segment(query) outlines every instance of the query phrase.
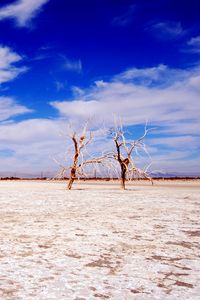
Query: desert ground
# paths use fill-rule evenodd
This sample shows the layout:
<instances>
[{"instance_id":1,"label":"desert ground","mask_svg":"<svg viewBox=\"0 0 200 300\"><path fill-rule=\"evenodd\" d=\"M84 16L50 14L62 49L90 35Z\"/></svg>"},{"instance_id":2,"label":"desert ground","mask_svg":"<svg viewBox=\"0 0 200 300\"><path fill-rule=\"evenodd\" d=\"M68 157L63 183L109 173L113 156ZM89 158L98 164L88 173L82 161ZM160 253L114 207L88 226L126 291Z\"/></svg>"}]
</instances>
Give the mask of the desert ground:
<instances>
[{"instance_id":1,"label":"desert ground","mask_svg":"<svg viewBox=\"0 0 200 300\"><path fill-rule=\"evenodd\" d=\"M200 299L200 229L199 225L200 207L200 181L158 181L153 186L148 182L135 182L128 185L126 191L121 191L117 182L77 182L71 191L66 190L66 183L62 181L0 181L0 300L95 300L102 299L121 300L142 299L183 300L187 299L195 300Z\"/></svg>"}]
</instances>

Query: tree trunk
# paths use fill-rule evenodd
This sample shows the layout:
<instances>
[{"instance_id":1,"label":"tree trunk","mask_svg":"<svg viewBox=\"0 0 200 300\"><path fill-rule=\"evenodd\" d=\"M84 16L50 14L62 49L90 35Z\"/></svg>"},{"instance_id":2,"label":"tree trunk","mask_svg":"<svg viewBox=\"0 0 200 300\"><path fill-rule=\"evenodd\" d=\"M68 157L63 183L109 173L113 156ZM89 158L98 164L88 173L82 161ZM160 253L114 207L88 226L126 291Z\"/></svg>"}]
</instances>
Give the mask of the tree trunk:
<instances>
[{"instance_id":1,"label":"tree trunk","mask_svg":"<svg viewBox=\"0 0 200 300\"><path fill-rule=\"evenodd\" d=\"M125 190L125 186L126 176L126 168L124 164L121 164L121 187L124 191Z\"/></svg>"},{"instance_id":2,"label":"tree trunk","mask_svg":"<svg viewBox=\"0 0 200 300\"><path fill-rule=\"evenodd\" d=\"M70 178L68 184L68 189L71 190L73 183L75 179L74 178Z\"/></svg>"},{"instance_id":3,"label":"tree trunk","mask_svg":"<svg viewBox=\"0 0 200 300\"><path fill-rule=\"evenodd\" d=\"M68 185L69 186L67 186L69 190L71 190L73 183L76 177L76 168L72 168L71 171L69 180Z\"/></svg>"}]
</instances>

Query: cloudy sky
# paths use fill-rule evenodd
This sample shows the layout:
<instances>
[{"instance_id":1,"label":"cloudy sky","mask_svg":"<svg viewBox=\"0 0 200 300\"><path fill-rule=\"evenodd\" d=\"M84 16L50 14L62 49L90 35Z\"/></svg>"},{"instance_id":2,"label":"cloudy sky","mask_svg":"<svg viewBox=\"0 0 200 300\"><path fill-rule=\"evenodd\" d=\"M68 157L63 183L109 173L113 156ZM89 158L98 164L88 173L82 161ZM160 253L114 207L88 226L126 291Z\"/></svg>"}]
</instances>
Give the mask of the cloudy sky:
<instances>
[{"instance_id":1,"label":"cloudy sky","mask_svg":"<svg viewBox=\"0 0 200 300\"><path fill-rule=\"evenodd\" d=\"M111 126L115 115L120 116L129 133L137 138L141 134L146 120L153 129L145 140L153 162L152 169L172 173L176 172L183 175L200 174L200 14L200 0L183 1L179 0L75 0L71 1L61 0L0 0L0 173L10 172L17 173L24 172L29 174L49 171L56 172L57 166L53 159L65 151L67 146L66 131L68 121L81 124L90 117L92 126L98 132L98 126ZM104 150L109 142L105 139L98 139L98 148Z\"/></svg>"}]
</instances>

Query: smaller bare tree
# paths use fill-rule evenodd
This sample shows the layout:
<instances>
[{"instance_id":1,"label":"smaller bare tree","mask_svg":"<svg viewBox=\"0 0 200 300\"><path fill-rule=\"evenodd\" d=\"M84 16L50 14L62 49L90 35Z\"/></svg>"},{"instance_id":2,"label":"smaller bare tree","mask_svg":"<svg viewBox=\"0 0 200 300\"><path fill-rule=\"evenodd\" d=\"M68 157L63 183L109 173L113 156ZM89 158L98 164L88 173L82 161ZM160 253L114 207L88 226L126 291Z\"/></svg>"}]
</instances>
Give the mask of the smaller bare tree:
<instances>
[{"instance_id":1,"label":"smaller bare tree","mask_svg":"<svg viewBox=\"0 0 200 300\"><path fill-rule=\"evenodd\" d=\"M144 143L144 139L150 129L145 128L144 133L141 137L136 140L132 141L133 140L127 140L122 125L115 125L115 127L110 130L111 136L112 136L115 147L116 150L112 152L108 155L111 159L112 158L118 162L120 166L120 172L121 188L125 190L125 184L127 179L131 179L135 176L139 177L143 177L149 179L152 183L153 185L153 181L152 178L148 175L147 171L150 165L149 163L148 167L144 170L137 167L136 167L134 158L133 157L133 153L138 156L138 148L142 148L145 153L147 153L146 148Z\"/></svg>"},{"instance_id":2,"label":"smaller bare tree","mask_svg":"<svg viewBox=\"0 0 200 300\"><path fill-rule=\"evenodd\" d=\"M71 161L71 157L72 155L72 160L70 164L68 166L64 166L61 164L55 159L54 159L60 166L60 170L56 177L59 178L63 178L66 173L69 172L69 180L67 186L67 187L70 191L75 180L76 179L82 177L87 177L87 176L84 169L88 165L92 165L95 169L97 165L102 163L105 158L105 156L93 157L87 152L87 146L92 142L94 137L92 133L87 131L87 122L80 133L75 132L77 131L71 129L71 134L70 132L69 137L71 140L73 145L73 149L72 154L70 152L69 156ZM87 155L87 159L85 158ZM69 160L68 158L67 161Z\"/></svg>"}]
</instances>

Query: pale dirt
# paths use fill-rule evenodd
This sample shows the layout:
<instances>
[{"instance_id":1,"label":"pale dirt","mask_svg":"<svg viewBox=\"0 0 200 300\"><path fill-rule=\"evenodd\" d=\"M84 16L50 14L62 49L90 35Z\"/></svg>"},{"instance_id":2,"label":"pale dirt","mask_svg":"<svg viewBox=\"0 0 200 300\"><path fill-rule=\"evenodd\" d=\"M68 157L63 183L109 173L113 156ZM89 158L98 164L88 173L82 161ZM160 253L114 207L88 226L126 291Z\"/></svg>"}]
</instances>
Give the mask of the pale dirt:
<instances>
[{"instance_id":1,"label":"pale dirt","mask_svg":"<svg viewBox=\"0 0 200 300\"><path fill-rule=\"evenodd\" d=\"M74 190L66 191L64 182L40 182L26 181L12 182L0 181L0 300L88 300L109 299L113 300L150 299L170 300L174 299L189 300L195 300L200 299L200 228L199 223L200 209L200 182L193 182L161 182L151 186L148 182L129 185L127 191L121 191L117 183L82 183L74 185Z\"/></svg>"}]
</instances>

